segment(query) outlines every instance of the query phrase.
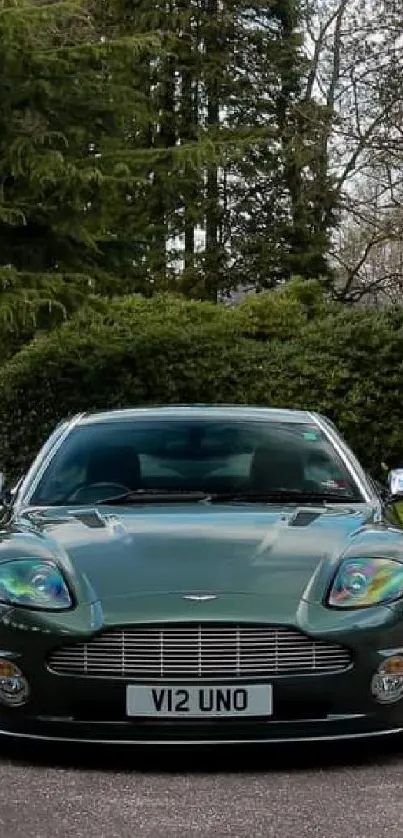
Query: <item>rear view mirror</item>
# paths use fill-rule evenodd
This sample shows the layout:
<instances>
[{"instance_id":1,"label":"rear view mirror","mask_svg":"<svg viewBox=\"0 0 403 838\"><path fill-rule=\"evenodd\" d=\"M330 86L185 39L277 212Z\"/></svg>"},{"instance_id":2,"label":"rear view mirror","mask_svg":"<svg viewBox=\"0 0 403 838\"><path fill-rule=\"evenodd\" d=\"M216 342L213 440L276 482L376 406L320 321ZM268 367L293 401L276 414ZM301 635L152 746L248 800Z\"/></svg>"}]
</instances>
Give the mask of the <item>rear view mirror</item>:
<instances>
[{"instance_id":1,"label":"rear view mirror","mask_svg":"<svg viewBox=\"0 0 403 838\"><path fill-rule=\"evenodd\" d=\"M389 486L390 494L395 497L403 497L403 468L399 468L391 471L388 476L388 482Z\"/></svg>"}]
</instances>

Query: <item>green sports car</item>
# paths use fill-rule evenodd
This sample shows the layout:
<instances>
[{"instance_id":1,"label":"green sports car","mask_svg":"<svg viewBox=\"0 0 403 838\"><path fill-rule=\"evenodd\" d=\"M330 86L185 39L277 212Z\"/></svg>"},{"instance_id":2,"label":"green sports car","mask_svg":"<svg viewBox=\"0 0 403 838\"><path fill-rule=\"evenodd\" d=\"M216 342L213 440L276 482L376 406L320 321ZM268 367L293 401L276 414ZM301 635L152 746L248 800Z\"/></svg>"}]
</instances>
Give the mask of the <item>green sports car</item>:
<instances>
[{"instance_id":1,"label":"green sports car","mask_svg":"<svg viewBox=\"0 0 403 838\"><path fill-rule=\"evenodd\" d=\"M130 744L258 743L332 739L392 734L403 731L403 534L397 508L403 489L402 471L391 473L389 492L381 490L365 472L331 422L317 413L244 407L191 407L133 409L81 415L58 426L15 488L2 488L0 547L0 735L35 739Z\"/></svg>"}]
</instances>

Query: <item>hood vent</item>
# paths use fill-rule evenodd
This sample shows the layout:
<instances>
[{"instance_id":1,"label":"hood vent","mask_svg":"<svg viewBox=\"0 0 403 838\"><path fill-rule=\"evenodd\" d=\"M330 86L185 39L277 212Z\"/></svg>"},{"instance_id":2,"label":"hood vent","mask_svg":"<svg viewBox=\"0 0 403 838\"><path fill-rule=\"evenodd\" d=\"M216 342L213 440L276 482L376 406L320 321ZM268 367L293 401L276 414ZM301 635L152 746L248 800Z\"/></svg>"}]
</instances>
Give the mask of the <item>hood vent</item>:
<instances>
[{"instance_id":1,"label":"hood vent","mask_svg":"<svg viewBox=\"0 0 403 838\"><path fill-rule=\"evenodd\" d=\"M291 519L288 526L295 527L304 527L308 526L316 520L324 512L317 510L313 510L301 509L296 511L295 515Z\"/></svg>"},{"instance_id":2,"label":"hood vent","mask_svg":"<svg viewBox=\"0 0 403 838\"><path fill-rule=\"evenodd\" d=\"M74 513L74 517L83 524L88 527L92 529L96 529L105 528L107 524L105 520L102 516L98 511L94 509L86 510Z\"/></svg>"}]
</instances>

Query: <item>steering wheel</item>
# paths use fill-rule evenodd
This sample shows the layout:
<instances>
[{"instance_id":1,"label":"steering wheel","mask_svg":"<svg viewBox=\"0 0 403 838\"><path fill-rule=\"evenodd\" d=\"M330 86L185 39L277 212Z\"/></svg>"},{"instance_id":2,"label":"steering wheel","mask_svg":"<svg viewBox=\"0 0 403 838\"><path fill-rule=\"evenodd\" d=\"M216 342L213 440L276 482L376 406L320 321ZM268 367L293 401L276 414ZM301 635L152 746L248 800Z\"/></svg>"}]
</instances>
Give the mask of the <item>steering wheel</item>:
<instances>
[{"instance_id":1,"label":"steering wheel","mask_svg":"<svg viewBox=\"0 0 403 838\"><path fill-rule=\"evenodd\" d=\"M89 484L84 483L79 485L68 497L66 500L67 503L81 502L86 503L95 503L98 501L103 499L102 494L105 499L122 494L130 493L132 490L124 484L109 482L104 482L97 482ZM89 501L79 496L83 494L87 494L90 496ZM101 496L94 501L94 493L97 493L100 492Z\"/></svg>"}]
</instances>

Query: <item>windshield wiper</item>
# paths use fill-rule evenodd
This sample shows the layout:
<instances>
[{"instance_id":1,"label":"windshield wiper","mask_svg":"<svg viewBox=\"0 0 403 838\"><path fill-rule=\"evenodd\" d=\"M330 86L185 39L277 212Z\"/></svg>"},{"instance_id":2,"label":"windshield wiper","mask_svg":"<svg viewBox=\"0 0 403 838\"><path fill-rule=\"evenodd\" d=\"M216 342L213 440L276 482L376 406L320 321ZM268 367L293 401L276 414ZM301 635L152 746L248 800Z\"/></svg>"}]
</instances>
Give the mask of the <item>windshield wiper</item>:
<instances>
[{"instance_id":1,"label":"windshield wiper","mask_svg":"<svg viewBox=\"0 0 403 838\"><path fill-rule=\"evenodd\" d=\"M94 501L94 505L117 505L150 503L192 503L204 501L210 501L211 495L199 490L176 490L141 489L100 500Z\"/></svg>"},{"instance_id":2,"label":"windshield wiper","mask_svg":"<svg viewBox=\"0 0 403 838\"><path fill-rule=\"evenodd\" d=\"M279 502L324 504L329 503L351 503L360 501L351 495L344 495L334 492L309 492L298 490L280 489L268 492L237 492L209 493L198 490L177 490L141 489L97 501L94 501L94 505L117 505L151 503L196 503L200 502L211 503L274 503Z\"/></svg>"},{"instance_id":3,"label":"windshield wiper","mask_svg":"<svg viewBox=\"0 0 403 838\"><path fill-rule=\"evenodd\" d=\"M268 492L243 492L223 493L211 494L209 500L212 502L266 503L285 502L325 504L326 503L349 503L360 502L351 495L344 495L334 492L316 492L297 490L279 489Z\"/></svg>"}]
</instances>

